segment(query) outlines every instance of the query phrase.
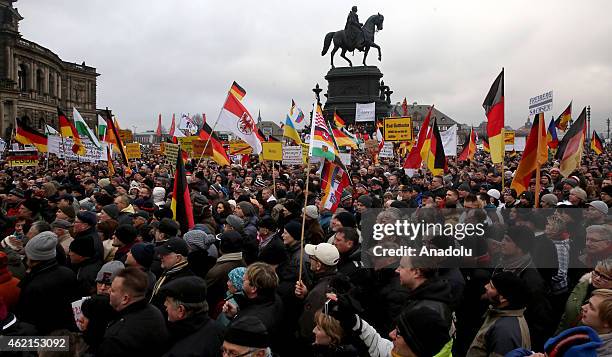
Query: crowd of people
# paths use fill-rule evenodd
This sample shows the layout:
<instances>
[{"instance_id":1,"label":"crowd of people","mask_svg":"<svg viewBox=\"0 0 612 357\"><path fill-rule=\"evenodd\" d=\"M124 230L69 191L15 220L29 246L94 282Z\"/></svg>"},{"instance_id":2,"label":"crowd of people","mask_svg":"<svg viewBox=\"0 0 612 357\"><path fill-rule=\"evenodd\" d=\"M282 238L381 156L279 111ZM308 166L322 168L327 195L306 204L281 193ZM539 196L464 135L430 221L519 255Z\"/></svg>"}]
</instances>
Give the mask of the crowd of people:
<instances>
[{"instance_id":1,"label":"crowd of people","mask_svg":"<svg viewBox=\"0 0 612 357\"><path fill-rule=\"evenodd\" d=\"M527 191L518 193L510 185L520 157L507 157L503 167L491 164L486 153L478 151L475 161L449 162L446 174L432 177L424 168L409 178L396 158L376 160L364 151L353 151L350 166L351 186L343 191L335 213L321 207L321 179L316 166L288 166L257 161L221 167L209 160L189 159L186 168L195 226L183 232L171 208L174 164L152 151L109 174L106 163L65 162L54 157L36 167L9 167L6 162L0 162L0 326L2 336L69 336L69 352L37 351L42 356L420 356L612 356L612 154L585 154L577 170L565 178L553 160L542 168L539 186L533 178ZM372 260L372 238L362 234L368 213L380 224L404 220L481 223L486 227L482 240L458 239L446 235L419 236L409 242L388 234L375 243L391 249L402 246L469 247L476 253L470 258L443 259L429 256L391 256ZM5 355L33 355L36 351L13 351ZM71 303L83 299L78 315Z\"/></svg>"}]
</instances>

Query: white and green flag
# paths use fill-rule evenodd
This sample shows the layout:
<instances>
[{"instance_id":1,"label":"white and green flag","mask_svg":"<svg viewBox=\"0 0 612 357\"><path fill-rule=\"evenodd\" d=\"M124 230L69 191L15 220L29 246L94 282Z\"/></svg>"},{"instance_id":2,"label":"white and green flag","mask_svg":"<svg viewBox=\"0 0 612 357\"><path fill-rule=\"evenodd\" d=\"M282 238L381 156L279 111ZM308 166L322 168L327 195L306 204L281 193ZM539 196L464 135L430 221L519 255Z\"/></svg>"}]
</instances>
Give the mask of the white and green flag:
<instances>
[{"instance_id":1,"label":"white and green flag","mask_svg":"<svg viewBox=\"0 0 612 357\"><path fill-rule=\"evenodd\" d=\"M107 128L107 124L106 120L99 115L97 115L97 119L98 123L97 122L98 128L98 138L101 140L105 140L105 137Z\"/></svg>"},{"instance_id":2,"label":"white and green flag","mask_svg":"<svg viewBox=\"0 0 612 357\"><path fill-rule=\"evenodd\" d=\"M73 107L73 118L77 132L78 132L79 136L89 138L94 145L98 148L102 148L96 136L88 126L76 108Z\"/></svg>"}]
</instances>

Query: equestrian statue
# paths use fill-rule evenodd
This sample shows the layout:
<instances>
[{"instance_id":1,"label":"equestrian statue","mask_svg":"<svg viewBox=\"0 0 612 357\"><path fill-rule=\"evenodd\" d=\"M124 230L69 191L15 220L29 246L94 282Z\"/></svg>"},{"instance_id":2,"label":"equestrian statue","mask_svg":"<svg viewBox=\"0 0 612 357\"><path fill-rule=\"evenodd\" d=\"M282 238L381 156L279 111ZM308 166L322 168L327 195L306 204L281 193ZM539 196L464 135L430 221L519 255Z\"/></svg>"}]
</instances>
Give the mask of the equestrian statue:
<instances>
[{"instance_id":1,"label":"equestrian statue","mask_svg":"<svg viewBox=\"0 0 612 357\"><path fill-rule=\"evenodd\" d=\"M322 52L322 57L326 54L330 47L332 40L334 45L331 54L331 67L335 68L333 61L335 54L340 47L342 50L341 55L349 64L352 68L352 62L345 56L347 51L352 52L356 50L364 52L363 65L366 66L366 59L370 48L373 47L378 50L378 60L381 61L381 49L374 41L375 32L383 29L384 16L379 13L375 15L370 16L364 24L360 24L357 14L357 7L353 6L347 18L345 29L334 32L330 32L325 36L324 45Z\"/></svg>"}]
</instances>

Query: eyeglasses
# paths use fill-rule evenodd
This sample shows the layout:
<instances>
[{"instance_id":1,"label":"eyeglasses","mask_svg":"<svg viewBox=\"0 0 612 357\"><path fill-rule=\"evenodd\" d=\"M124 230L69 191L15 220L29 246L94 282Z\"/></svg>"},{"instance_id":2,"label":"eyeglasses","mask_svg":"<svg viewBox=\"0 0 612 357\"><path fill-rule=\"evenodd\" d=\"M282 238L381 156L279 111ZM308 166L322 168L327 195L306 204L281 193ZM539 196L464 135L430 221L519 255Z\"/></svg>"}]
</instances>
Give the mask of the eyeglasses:
<instances>
[{"instance_id":1,"label":"eyeglasses","mask_svg":"<svg viewBox=\"0 0 612 357\"><path fill-rule=\"evenodd\" d=\"M593 278L595 278L607 281L612 281L612 277L610 277L602 273L597 271L598 270L593 270L592 275Z\"/></svg>"},{"instance_id":2,"label":"eyeglasses","mask_svg":"<svg viewBox=\"0 0 612 357\"><path fill-rule=\"evenodd\" d=\"M243 357L247 355L257 351L257 349L251 349L241 354L236 354L236 352L227 350L228 349L221 348L221 352L223 356L234 357Z\"/></svg>"}]
</instances>

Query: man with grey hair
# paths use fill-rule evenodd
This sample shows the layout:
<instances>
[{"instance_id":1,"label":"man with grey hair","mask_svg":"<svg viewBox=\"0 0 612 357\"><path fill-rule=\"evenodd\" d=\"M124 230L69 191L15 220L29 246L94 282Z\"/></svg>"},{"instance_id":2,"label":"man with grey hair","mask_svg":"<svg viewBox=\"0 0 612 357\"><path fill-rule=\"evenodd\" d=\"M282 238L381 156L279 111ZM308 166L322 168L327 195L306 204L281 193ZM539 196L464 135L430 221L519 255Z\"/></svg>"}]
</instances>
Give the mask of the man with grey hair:
<instances>
[{"instance_id":1,"label":"man with grey hair","mask_svg":"<svg viewBox=\"0 0 612 357\"><path fill-rule=\"evenodd\" d=\"M586 228L586 240L585 253L579 257L579 260L588 267L592 267L599 261L604 260L612 255L612 230L607 225L591 225Z\"/></svg>"}]
</instances>

